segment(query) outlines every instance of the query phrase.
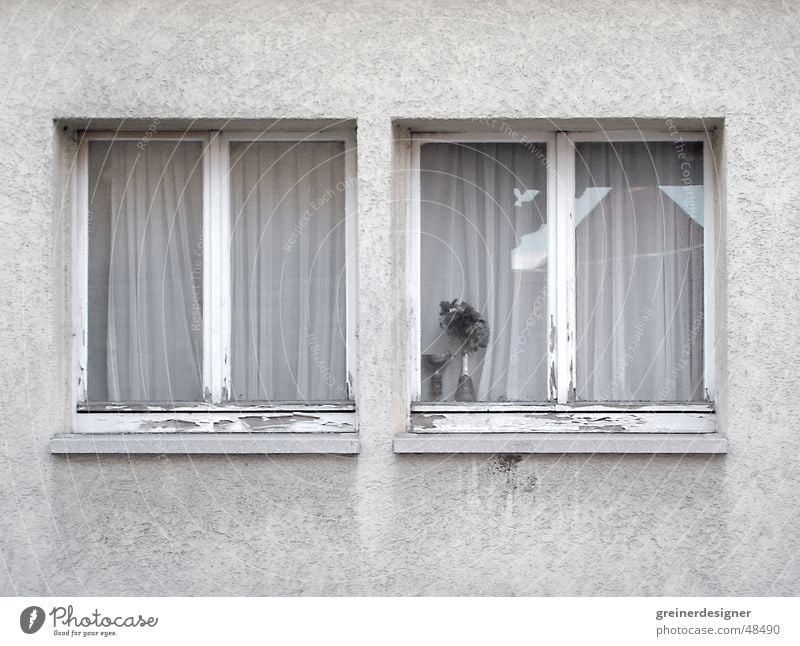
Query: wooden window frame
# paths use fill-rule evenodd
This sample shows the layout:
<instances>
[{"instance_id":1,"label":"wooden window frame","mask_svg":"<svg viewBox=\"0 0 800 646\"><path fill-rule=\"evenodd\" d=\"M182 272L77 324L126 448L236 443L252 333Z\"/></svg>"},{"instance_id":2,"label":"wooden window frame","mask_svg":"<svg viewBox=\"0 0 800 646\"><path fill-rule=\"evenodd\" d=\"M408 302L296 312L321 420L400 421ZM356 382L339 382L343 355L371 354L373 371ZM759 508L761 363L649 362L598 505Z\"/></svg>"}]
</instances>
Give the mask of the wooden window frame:
<instances>
[{"instance_id":1,"label":"wooden window frame","mask_svg":"<svg viewBox=\"0 0 800 646\"><path fill-rule=\"evenodd\" d=\"M345 433L355 431L355 409L357 341L356 328L357 267L357 204L356 137L353 129L328 129L314 132L188 131L184 132L118 131L84 131L80 133L72 190L75 224L72 228L72 387L73 433L122 433L186 431L263 432L322 432ZM230 401L230 225L230 142L280 142L339 141L344 143L345 201L346 400L311 402L294 401L234 402ZM94 141L163 141L200 142L203 146L202 162L203 182L203 378L204 402L91 402L87 400L88 364L88 338L89 144ZM304 416L293 415L300 410Z\"/></svg>"},{"instance_id":2,"label":"wooden window frame","mask_svg":"<svg viewBox=\"0 0 800 646\"><path fill-rule=\"evenodd\" d=\"M407 272L406 287L409 320L408 389L410 396L410 430L417 433L564 432L715 433L714 407L715 395L715 248L716 214L714 158L710 136L703 132L673 132L642 130L604 130L585 132L522 131L511 136L488 132L411 133L407 189ZM577 401L575 390L576 343L575 192L575 144L586 141L622 142L635 141L702 142L704 170L704 401L680 403ZM543 143L547 145L548 271L548 317L553 343L548 344L548 400L540 402L419 402L421 390L420 262L421 202L420 161L421 147L427 143L504 143Z\"/></svg>"}]
</instances>

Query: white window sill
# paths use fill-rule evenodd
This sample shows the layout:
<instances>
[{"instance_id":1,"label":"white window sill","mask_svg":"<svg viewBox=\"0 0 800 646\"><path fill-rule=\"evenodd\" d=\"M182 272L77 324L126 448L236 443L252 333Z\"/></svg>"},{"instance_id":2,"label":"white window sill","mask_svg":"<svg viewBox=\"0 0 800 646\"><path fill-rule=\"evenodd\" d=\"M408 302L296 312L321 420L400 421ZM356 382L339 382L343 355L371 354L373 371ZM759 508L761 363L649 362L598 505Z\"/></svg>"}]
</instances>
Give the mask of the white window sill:
<instances>
[{"instance_id":1,"label":"white window sill","mask_svg":"<svg viewBox=\"0 0 800 646\"><path fill-rule=\"evenodd\" d=\"M489 433L402 433L394 439L394 452L400 454L503 454L568 454L573 453L588 454L601 453L624 454L727 454L728 440L719 433L628 433L621 432L607 433L598 432L552 433Z\"/></svg>"},{"instance_id":2,"label":"white window sill","mask_svg":"<svg viewBox=\"0 0 800 646\"><path fill-rule=\"evenodd\" d=\"M208 433L180 432L110 433L80 433L56 435L50 442L50 451L54 454L192 454L321 454L354 455L359 453L358 433L335 433L331 432L317 433L288 433L272 432L252 433L240 432L234 433L214 432Z\"/></svg>"},{"instance_id":3,"label":"white window sill","mask_svg":"<svg viewBox=\"0 0 800 646\"><path fill-rule=\"evenodd\" d=\"M566 453L713 454L727 454L727 439L716 431L716 417L710 404L685 405L681 409L673 405L649 406L558 406L551 408L543 406L470 404L465 406L436 406L415 404L412 409L408 433L397 436L394 443L394 453L531 453L562 454Z\"/></svg>"}]
</instances>

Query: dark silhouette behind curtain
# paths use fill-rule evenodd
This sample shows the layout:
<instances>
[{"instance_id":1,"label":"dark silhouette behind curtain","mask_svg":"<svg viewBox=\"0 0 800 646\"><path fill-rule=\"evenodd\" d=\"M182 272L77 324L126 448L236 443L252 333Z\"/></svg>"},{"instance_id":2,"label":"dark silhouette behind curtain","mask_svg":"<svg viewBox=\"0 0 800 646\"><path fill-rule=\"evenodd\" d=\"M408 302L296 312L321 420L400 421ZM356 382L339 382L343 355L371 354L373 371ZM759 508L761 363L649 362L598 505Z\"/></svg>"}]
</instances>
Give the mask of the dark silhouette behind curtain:
<instances>
[{"instance_id":1,"label":"dark silhouette behind curtain","mask_svg":"<svg viewBox=\"0 0 800 646\"><path fill-rule=\"evenodd\" d=\"M514 143L431 143L421 146L421 353L437 353L458 350L439 326L439 301L463 300L478 308L491 329L489 347L472 356L470 368L479 401L545 401L547 394L547 174L545 146ZM461 364L456 356L443 371L444 399L452 401ZM431 399L430 372L423 365L422 400Z\"/></svg>"}]
</instances>

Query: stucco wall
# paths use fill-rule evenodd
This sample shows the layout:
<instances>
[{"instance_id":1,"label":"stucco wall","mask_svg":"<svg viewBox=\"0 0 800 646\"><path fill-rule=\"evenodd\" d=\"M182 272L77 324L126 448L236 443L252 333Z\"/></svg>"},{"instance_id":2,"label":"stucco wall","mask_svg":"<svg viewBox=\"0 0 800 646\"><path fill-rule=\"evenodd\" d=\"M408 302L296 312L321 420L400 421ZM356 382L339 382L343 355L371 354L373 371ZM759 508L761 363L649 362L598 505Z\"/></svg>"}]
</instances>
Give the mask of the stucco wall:
<instances>
[{"instance_id":1,"label":"stucco wall","mask_svg":"<svg viewBox=\"0 0 800 646\"><path fill-rule=\"evenodd\" d=\"M169 2L163 1L59 2L10 0L0 4L0 128L0 300L0 594L732 594L800 594L800 466L800 327L797 323L800 217L799 7L786 2L421 2ZM404 424L402 353L402 221L393 210L393 119L511 118L724 118L724 141L719 157L723 184L719 288L719 425L731 442L727 457L567 456L494 457L394 456L391 443ZM71 151L54 118L351 118L357 121L360 213L360 305L359 406L362 452L359 457L53 457L47 440L68 427L67 299L70 209L62 203L64 163Z\"/></svg>"}]
</instances>

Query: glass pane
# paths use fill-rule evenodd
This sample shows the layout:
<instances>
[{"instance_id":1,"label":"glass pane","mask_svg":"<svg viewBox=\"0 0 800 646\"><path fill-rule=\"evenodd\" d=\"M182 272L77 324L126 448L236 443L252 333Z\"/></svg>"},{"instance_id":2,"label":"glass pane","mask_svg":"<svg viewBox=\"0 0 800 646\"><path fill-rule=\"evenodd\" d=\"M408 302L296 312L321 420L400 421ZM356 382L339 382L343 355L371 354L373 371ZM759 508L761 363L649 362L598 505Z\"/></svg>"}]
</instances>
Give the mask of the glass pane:
<instances>
[{"instance_id":1,"label":"glass pane","mask_svg":"<svg viewBox=\"0 0 800 646\"><path fill-rule=\"evenodd\" d=\"M547 162L545 144L497 143L428 143L421 147L421 304L422 400L471 401L470 381L477 401L544 401L547 397L547 266L548 242L546 206ZM462 364L465 352L468 356L466 367Z\"/></svg>"},{"instance_id":2,"label":"glass pane","mask_svg":"<svg viewBox=\"0 0 800 646\"><path fill-rule=\"evenodd\" d=\"M160 402L197 401L203 399L202 372L203 204L202 145L198 142L141 141L91 142L89 148L88 399L92 401Z\"/></svg>"},{"instance_id":3,"label":"glass pane","mask_svg":"<svg viewBox=\"0 0 800 646\"><path fill-rule=\"evenodd\" d=\"M621 143L591 142L577 144L576 183L577 301L577 398L592 401L694 401L703 399L703 357L704 315L703 274L703 154L701 142L639 142Z\"/></svg>"},{"instance_id":4,"label":"glass pane","mask_svg":"<svg viewBox=\"0 0 800 646\"><path fill-rule=\"evenodd\" d=\"M235 400L302 401L342 400L346 398L345 229L345 199L344 144L340 142L234 142L230 148L231 223L232 341L232 395Z\"/></svg>"}]
</instances>

